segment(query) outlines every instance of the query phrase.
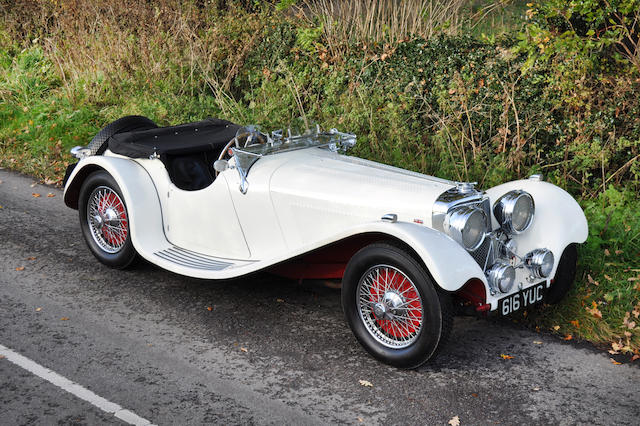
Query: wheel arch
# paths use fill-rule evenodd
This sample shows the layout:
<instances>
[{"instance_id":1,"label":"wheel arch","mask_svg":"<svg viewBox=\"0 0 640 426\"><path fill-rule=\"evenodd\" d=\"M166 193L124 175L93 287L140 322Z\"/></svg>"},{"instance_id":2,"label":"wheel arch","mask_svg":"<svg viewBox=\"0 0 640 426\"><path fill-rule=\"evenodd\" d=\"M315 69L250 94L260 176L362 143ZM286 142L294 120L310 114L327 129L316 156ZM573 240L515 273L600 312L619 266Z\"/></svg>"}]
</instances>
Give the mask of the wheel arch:
<instances>
[{"instance_id":1,"label":"wheel arch","mask_svg":"<svg viewBox=\"0 0 640 426\"><path fill-rule=\"evenodd\" d=\"M77 167L69 178L64 191L64 201L67 206L78 211L78 204L81 188L83 183L90 174L96 171L106 170L97 164L87 164L83 167Z\"/></svg>"},{"instance_id":2,"label":"wheel arch","mask_svg":"<svg viewBox=\"0 0 640 426\"><path fill-rule=\"evenodd\" d=\"M162 212L157 190L149 174L141 165L130 159L113 157L97 156L91 156L80 161L70 176L64 191L64 200L66 205L77 210L80 191L83 183L91 173L102 170L111 175L118 185L123 196L127 208L132 242L139 254L146 258L150 256L148 248L159 247L167 243L164 233Z\"/></svg>"},{"instance_id":3,"label":"wheel arch","mask_svg":"<svg viewBox=\"0 0 640 426\"><path fill-rule=\"evenodd\" d=\"M291 278L341 278L348 260L360 249L370 244L381 242L389 242L405 250L417 260L441 290L452 292L459 290L471 279L478 279L486 285L486 279L480 267L470 255L458 244L443 233L421 225L402 222L393 223L373 222L352 229L340 238L330 243L269 268L274 273ZM317 264L319 268L308 267Z\"/></svg>"}]
</instances>

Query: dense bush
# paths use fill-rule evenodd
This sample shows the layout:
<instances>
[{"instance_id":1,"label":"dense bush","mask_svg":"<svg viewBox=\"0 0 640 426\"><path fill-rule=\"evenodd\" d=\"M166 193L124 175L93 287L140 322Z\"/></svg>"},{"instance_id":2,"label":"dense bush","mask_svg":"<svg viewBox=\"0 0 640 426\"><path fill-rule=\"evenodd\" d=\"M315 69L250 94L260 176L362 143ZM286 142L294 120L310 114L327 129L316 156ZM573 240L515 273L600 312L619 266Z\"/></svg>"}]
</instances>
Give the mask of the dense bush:
<instances>
[{"instance_id":1,"label":"dense bush","mask_svg":"<svg viewBox=\"0 0 640 426\"><path fill-rule=\"evenodd\" d=\"M627 324L640 309L640 225L637 214L640 171L640 69L636 66L638 31L626 17L638 12L634 0L606 3L585 0L564 8L564 2L552 0L530 7L520 33L496 33L482 38L470 33L447 34L435 32L429 40L415 36L380 41L350 37L342 40L322 27L323 17L303 16L288 2L279 2L281 11L251 2L194 2L125 0L55 2L40 0L16 3L0 0L0 164L55 181L60 179L71 146L86 143L98 129L118 116L135 113L149 116L160 124L173 124L216 115L243 123L257 123L267 129L282 127L299 117L359 134L354 154L449 179L477 181L483 187L540 172L578 198L590 221L590 238L580 251L582 259L577 288L565 305L537 314L535 321L596 341L609 341L638 350L640 333Z\"/></svg>"}]
</instances>

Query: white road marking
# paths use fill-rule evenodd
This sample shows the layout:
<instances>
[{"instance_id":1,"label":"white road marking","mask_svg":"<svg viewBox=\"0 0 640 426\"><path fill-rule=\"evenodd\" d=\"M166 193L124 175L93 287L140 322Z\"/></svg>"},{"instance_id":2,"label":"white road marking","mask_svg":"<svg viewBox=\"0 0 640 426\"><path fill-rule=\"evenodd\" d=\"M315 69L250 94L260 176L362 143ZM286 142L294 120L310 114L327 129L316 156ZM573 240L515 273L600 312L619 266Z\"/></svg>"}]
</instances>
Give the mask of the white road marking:
<instances>
[{"instance_id":1,"label":"white road marking","mask_svg":"<svg viewBox=\"0 0 640 426\"><path fill-rule=\"evenodd\" d=\"M2 355L9 361L39 377L72 394L79 398L88 402L106 412L112 414L116 417L125 422L134 425L151 425L150 421L139 416L115 403L109 401L76 383L46 368L10 349L0 344L0 355Z\"/></svg>"}]
</instances>

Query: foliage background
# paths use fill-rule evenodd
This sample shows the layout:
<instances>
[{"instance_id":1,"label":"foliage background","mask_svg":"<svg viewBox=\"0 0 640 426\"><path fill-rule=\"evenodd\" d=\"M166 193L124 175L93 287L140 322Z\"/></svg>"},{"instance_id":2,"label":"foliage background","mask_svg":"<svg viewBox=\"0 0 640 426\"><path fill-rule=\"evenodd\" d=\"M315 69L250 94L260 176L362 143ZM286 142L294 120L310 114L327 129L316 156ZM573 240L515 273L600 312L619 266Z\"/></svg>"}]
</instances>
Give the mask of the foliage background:
<instances>
[{"instance_id":1,"label":"foliage background","mask_svg":"<svg viewBox=\"0 0 640 426\"><path fill-rule=\"evenodd\" d=\"M300 118L359 134L355 155L450 179L476 181L483 188L538 172L576 197L584 208L590 224L590 238L581 248L577 285L563 304L531 313L519 319L569 338L581 338L609 345L612 352L639 356L640 274L640 96L639 1L553 0L525 4L521 1L406 0L280 1L272 3L248 1L40 0L0 0L0 166L20 170L50 182L60 182L72 146L86 144L101 127L125 114L144 114L163 126L215 116L242 123L259 123L264 129L281 128Z\"/></svg>"}]
</instances>

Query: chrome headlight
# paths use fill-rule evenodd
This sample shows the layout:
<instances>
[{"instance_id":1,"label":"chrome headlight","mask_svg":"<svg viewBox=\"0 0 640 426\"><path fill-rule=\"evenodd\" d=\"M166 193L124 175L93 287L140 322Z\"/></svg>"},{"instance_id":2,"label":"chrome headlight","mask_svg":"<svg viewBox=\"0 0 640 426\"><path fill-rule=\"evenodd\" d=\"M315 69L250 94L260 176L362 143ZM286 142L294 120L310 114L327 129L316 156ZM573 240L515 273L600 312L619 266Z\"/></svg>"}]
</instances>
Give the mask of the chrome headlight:
<instances>
[{"instance_id":1,"label":"chrome headlight","mask_svg":"<svg viewBox=\"0 0 640 426\"><path fill-rule=\"evenodd\" d=\"M496 219L506 233L511 234L518 234L524 232L531 224L533 219L535 208L534 201L530 194L524 191L510 191L501 197L494 205L493 212Z\"/></svg>"},{"instance_id":2,"label":"chrome headlight","mask_svg":"<svg viewBox=\"0 0 640 426\"><path fill-rule=\"evenodd\" d=\"M548 278L554 266L554 255L549 249L535 249L524 256L524 263L527 268L535 278Z\"/></svg>"},{"instance_id":3,"label":"chrome headlight","mask_svg":"<svg viewBox=\"0 0 640 426\"><path fill-rule=\"evenodd\" d=\"M477 207L463 206L451 210L445 217L443 225L444 231L451 237L469 251L477 249L484 241L487 224L487 218L484 212Z\"/></svg>"},{"instance_id":4,"label":"chrome headlight","mask_svg":"<svg viewBox=\"0 0 640 426\"><path fill-rule=\"evenodd\" d=\"M515 268L507 263L497 262L489 268L486 273L491 288L497 289L503 293L508 293L512 288L515 281Z\"/></svg>"}]
</instances>

